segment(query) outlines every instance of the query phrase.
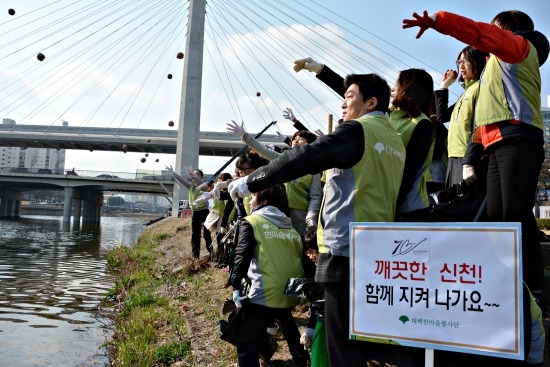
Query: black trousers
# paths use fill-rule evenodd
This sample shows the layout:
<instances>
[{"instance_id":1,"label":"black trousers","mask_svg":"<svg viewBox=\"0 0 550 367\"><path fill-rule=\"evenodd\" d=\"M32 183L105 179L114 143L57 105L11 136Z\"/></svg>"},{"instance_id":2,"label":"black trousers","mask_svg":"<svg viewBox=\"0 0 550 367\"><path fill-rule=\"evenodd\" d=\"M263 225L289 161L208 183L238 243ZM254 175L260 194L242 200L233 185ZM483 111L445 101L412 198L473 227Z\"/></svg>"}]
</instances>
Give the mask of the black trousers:
<instances>
[{"instance_id":1,"label":"black trousers","mask_svg":"<svg viewBox=\"0 0 550 367\"><path fill-rule=\"evenodd\" d=\"M193 211L192 215L191 224L192 234L191 236L192 254L194 258L200 258L200 253L201 231L204 238L208 252L212 254L212 240L210 232L204 225L205 220L209 213L209 209L203 209L205 210Z\"/></svg>"},{"instance_id":2,"label":"black trousers","mask_svg":"<svg viewBox=\"0 0 550 367\"><path fill-rule=\"evenodd\" d=\"M325 288L325 320L327 349L331 366L335 367L358 366L365 366L367 361L375 360L381 363L391 363L400 367L422 366L423 349L352 340L349 339L349 300L350 294L349 287L349 283L343 282L336 283L322 283Z\"/></svg>"},{"instance_id":3,"label":"black trousers","mask_svg":"<svg viewBox=\"0 0 550 367\"><path fill-rule=\"evenodd\" d=\"M532 140L522 139L507 139L488 148L489 156L489 162L487 176L487 214L489 222L520 222L522 229L523 278L531 291L541 291L544 287L544 269L542 252L539 239L538 228L533 212L538 179L544 158L544 150L543 145Z\"/></svg>"},{"instance_id":4,"label":"black trousers","mask_svg":"<svg viewBox=\"0 0 550 367\"><path fill-rule=\"evenodd\" d=\"M259 350L262 339L267 329L275 319L279 320L282 333L286 341L295 366L306 366L309 359L309 354L300 343L300 334L292 315L292 308L272 308L256 304L250 303L245 305L245 315L239 328L236 345L237 345L238 363L239 367L259 367Z\"/></svg>"}]
</instances>

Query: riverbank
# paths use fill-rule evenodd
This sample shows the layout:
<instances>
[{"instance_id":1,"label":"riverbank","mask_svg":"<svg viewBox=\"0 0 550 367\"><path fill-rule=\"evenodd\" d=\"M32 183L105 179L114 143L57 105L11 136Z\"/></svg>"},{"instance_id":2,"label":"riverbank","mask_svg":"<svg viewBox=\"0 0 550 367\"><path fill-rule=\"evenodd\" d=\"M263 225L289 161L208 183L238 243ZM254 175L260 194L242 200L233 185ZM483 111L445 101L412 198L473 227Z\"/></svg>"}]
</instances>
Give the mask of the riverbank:
<instances>
[{"instance_id":1,"label":"riverbank","mask_svg":"<svg viewBox=\"0 0 550 367\"><path fill-rule=\"evenodd\" d=\"M115 302L115 312L110 316L114 321L115 332L110 344L110 354L113 366L236 366L235 347L219 338L218 321L223 318L222 307L225 299L231 299L232 289L224 288L228 274L222 270L210 265L203 244L201 260L192 262L190 244L190 220L169 217L147 227L134 248L118 247L107 254L107 270L114 276L115 285L108 297ZM284 340L278 339L279 349L273 356L271 366L292 366ZM298 323L304 325L307 321L307 306L298 306L295 316Z\"/></svg>"},{"instance_id":2,"label":"riverbank","mask_svg":"<svg viewBox=\"0 0 550 367\"><path fill-rule=\"evenodd\" d=\"M182 219L168 217L147 227L134 248L118 247L107 254L107 270L114 276L115 285L109 296L115 303L115 312L110 316L114 321L115 332L112 341L108 343L113 366L143 367L158 366L237 366L236 348L219 338L218 321L227 317L221 314L224 301L231 298L231 289L224 288L228 274L210 265L203 245L201 249L202 260L191 261L190 237L191 231L189 218ZM280 336L278 342L279 349L272 358L270 366L279 367L293 365L285 343ZM307 321L307 305L299 305L294 313L297 323L303 327ZM548 357L543 366L550 366Z\"/></svg>"}]
</instances>

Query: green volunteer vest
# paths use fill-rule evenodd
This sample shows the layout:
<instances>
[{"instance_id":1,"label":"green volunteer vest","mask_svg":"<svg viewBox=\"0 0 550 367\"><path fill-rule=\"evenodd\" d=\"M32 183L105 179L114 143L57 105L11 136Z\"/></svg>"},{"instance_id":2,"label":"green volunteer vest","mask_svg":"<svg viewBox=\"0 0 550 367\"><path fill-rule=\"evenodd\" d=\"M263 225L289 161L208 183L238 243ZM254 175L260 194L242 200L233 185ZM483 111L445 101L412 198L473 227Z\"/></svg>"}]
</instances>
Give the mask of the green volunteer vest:
<instances>
[{"instance_id":1,"label":"green volunteer vest","mask_svg":"<svg viewBox=\"0 0 550 367\"><path fill-rule=\"evenodd\" d=\"M474 111L479 94L479 88L480 84L479 80L466 82L464 93L458 99L453 109L449 123L448 132L448 157L459 158L464 157L467 147L471 140L471 137L474 125Z\"/></svg>"},{"instance_id":2,"label":"green volunteer vest","mask_svg":"<svg viewBox=\"0 0 550 367\"><path fill-rule=\"evenodd\" d=\"M254 288L259 288L263 289L263 296L266 300L260 300L254 299L254 292L251 296L251 301L273 308L288 308L296 306L299 302L298 298L284 295L283 292L288 278L296 278L303 277L302 258L302 244L300 236L297 231L292 228L286 229L279 228L270 221L259 215L252 214L244 218L253 226L254 237L257 243L255 251L254 257L257 262L257 270L259 273L259 279L251 279L251 293Z\"/></svg>"},{"instance_id":3,"label":"green volunteer vest","mask_svg":"<svg viewBox=\"0 0 550 367\"><path fill-rule=\"evenodd\" d=\"M327 175L317 235L320 253L331 253L337 256L349 256L349 222L393 222L395 218L397 197L403 173L405 158L405 148L399 136L384 114L374 112L356 120L363 127L365 146L363 155L358 163L349 169L331 169Z\"/></svg>"},{"instance_id":4,"label":"green volunteer vest","mask_svg":"<svg viewBox=\"0 0 550 367\"><path fill-rule=\"evenodd\" d=\"M537 51L531 43L530 51L526 59L518 64L508 64L501 61L495 56L491 55L481 76L479 97L475 107L475 122L478 127L503 121L516 120L543 129L543 123L540 111L541 107L540 97L541 87L541 78L539 69Z\"/></svg>"},{"instance_id":5,"label":"green volunteer vest","mask_svg":"<svg viewBox=\"0 0 550 367\"><path fill-rule=\"evenodd\" d=\"M220 216L222 216L225 209L225 201L217 199L213 201L215 202L214 203L213 206L211 210L212 211L216 213Z\"/></svg>"},{"instance_id":6,"label":"green volunteer vest","mask_svg":"<svg viewBox=\"0 0 550 367\"><path fill-rule=\"evenodd\" d=\"M250 215L250 206L249 204L252 199L252 193L251 195L245 196L243 198L243 203L245 210L245 211L247 215Z\"/></svg>"},{"instance_id":7,"label":"green volunteer vest","mask_svg":"<svg viewBox=\"0 0 550 367\"><path fill-rule=\"evenodd\" d=\"M400 207L397 208L398 212L404 213L419 209L425 208L429 205L426 182L427 178L427 172L430 166L434 147L433 141L421 169L416 173L412 189L407 195ZM414 130L419 122L424 119L431 121L426 115L422 113L418 116L414 118L409 116L406 112L398 110L392 110L390 116L390 120L392 125L399 134L406 148L414 131Z\"/></svg>"},{"instance_id":8,"label":"green volunteer vest","mask_svg":"<svg viewBox=\"0 0 550 367\"><path fill-rule=\"evenodd\" d=\"M207 209L208 207L208 202L203 202L197 205L192 204L202 195L202 192L195 187L196 186L191 186L189 189L188 202L190 207L193 211L197 211Z\"/></svg>"},{"instance_id":9,"label":"green volunteer vest","mask_svg":"<svg viewBox=\"0 0 550 367\"><path fill-rule=\"evenodd\" d=\"M288 200L289 209L308 210L309 202L309 189L311 185L312 179L312 175L307 175L299 178L289 182L285 183L286 192Z\"/></svg>"}]
</instances>

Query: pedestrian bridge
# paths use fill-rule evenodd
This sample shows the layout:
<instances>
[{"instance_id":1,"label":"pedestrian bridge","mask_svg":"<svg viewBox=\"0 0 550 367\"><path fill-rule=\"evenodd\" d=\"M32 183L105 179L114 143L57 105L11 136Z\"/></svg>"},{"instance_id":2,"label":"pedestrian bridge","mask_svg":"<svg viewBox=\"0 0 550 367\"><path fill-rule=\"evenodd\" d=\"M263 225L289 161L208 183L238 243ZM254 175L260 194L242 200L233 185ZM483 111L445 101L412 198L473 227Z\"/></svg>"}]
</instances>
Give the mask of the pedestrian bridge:
<instances>
[{"instance_id":1,"label":"pedestrian bridge","mask_svg":"<svg viewBox=\"0 0 550 367\"><path fill-rule=\"evenodd\" d=\"M27 125L18 125L0 124L0 147L25 147L84 150L153 153L176 154L178 130L105 128L65 126ZM234 156L244 145L240 139L231 133L202 131L199 136L199 155L206 156ZM259 139L262 143L277 145L281 147L286 146L277 135L263 134Z\"/></svg>"},{"instance_id":2,"label":"pedestrian bridge","mask_svg":"<svg viewBox=\"0 0 550 367\"><path fill-rule=\"evenodd\" d=\"M12 172L11 169L0 169L0 217L19 217L23 192L35 190L64 190L63 222L70 222L72 216L74 222L99 222L103 200L103 191L157 194L165 194L171 196L173 189L174 182L171 175L149 175L136 178L123 178L121 173L113 174L102 173L94 176L85 176L86 171L78 171L78 175L72 174L72 170L64 174L50 173Z\"/></svg>"}]
</instances>

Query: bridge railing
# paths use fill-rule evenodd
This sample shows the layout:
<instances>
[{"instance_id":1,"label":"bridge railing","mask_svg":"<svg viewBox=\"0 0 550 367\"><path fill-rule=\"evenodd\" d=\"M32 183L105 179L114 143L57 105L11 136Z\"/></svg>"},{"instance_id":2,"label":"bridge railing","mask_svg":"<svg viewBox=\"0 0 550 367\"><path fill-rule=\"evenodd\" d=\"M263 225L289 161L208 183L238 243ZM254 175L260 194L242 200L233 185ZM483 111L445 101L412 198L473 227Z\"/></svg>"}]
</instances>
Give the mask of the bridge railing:
<instances>
[{"instance_id":1,"label":"bridge railing","mask_svg":"<svg viewBox=\"0 0 550 367\"><path fill-rule=\"evenodd\" d=\"M86 177L91 178L93 177L101 179L123 179L165 181L170 181L174 179L168 171L149 171L127 172L94 171L87 170L65 169L28 168L18 167L2 167L0 170L0 174L5 175L17 175L21 174L40 175L60 175Z\"/></svg>"}]
</instances>

